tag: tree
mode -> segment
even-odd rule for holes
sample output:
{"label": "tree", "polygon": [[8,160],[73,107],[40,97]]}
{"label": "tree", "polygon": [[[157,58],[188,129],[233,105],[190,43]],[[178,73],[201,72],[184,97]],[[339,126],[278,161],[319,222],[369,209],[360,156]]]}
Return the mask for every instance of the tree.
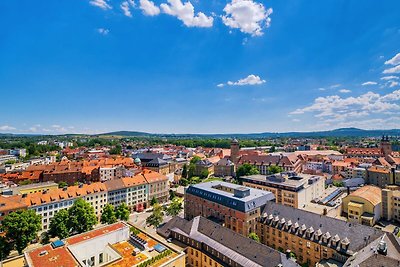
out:
{"label": "tree", "polygon": [[126,221],[128,221],[130,213],[129,208],[126,204],[127,203],[123,203],[117,207],[116,212],[116,217],[121,220]]}
{"label": "tree", "polygon": [[6,237],[0,236],[0,261],[6,259],[12,250],[13,249],[13,245]]}
{"label": "tree", "polygon": [[187,166],[188,165],[184,164],[182,170],[182,176],[183,178],[187,178],[188,174],[188,171]]}
{"label": "tree", "polygon": [[91,230],[97,222],[97,218],[93,207],[87,202],[79,197],[69,209],[68,212],[69,214],[68,227],[71,233],[82,233]]}
{"label": "tree", "polygon": [[189,183],[188,179],[184,178],[181,178],[179,182],[182,186],[187,186]]}
{"label": "tree", "polygon": [[209,175],[209,171],[207,170],[203,170],[202,172],[201,170],[200,177],[202,179],[204,179],[208,177]]}
{"label": "tree", "polygon": [[238,178],[243,176],[259,174],[259,171],[256,166],[246,163],[240,166],[239,166],[236,172],[236,174]]}
{"label": "tree", "polygon": [[182,211],[183,207],[182,208],[182,203],[179,198],[175,197],[167,208],[166,210],[166,214],[170,216],[176,216]]}
{"label": "tree", "polygon": [[153,208],[153,211],[151,215],[146,219],[146,223],[155,227],[157,227],[162,223],[164,214],[163,215],[162,206],[157,203],[156,203]]}
{"label": "tree", "polygon": [[7,215],[4,219],[2,223],[2,227],[6,234],[6,239],[7,239],[14,243],[15,247],[19,254],[22,254],[22,252],[32,240],[34,240],[37,236],[38,231],[41,229],[41,215],[36,214],[34,210],[18,210]]}
{"label": "tree", "polygon": [[169,199],[172,200],[176,197],[176,194],[174,190],[169,190]]}
{"label": "tree", "polygon": [[257,241],[255,242],[260,242],[260,240],[257,234],[253,232],[251,232],[248,237],[251,239]]}
{"label": "tree", "polygon": [[202,159],[198,156],[193,156],[191,160],[190,159],[190,164],[195,164]]}
{"label": "tree", "polygon": [[282,172],[283,170],[280,166],[274,165],[270,165],[272,166],[269,166],[267,170],[268,170],[268,173],[273,174]]}
{"label": "tree", "polygon": [[48,233],[51,237],[55,237],[57,236],[61,239],[65,238],[69,236],[69,230],[68,226],[69,216],[69,212],[66,210],[59,210],[50,221],[50,223]]}
{"label": "tree", "polygon": [[151,200],[150,205],[153,206],[156,204],[158,204],[158,202],[157,198],[153,197]]}
{"label": "tree", "polygon": [[62,181],[58,183],[58,187],[61,188],[67,187],[69,185],[64,181]]}
{"label": "tree", "polygon": [[103,209],[102,211],[101,218],[101,223],[110,224],[115,223],[117,220],[117,218],[114,206],[110,204],[106,204]]}
{"label": "tree", "polygon": [[122,146],[119,144],[116,145],[116,146],[111,149],[110,149],[109,153],[112,155],[120,155],[122,151]]}
{"label": "tree", "polygon": [[190,178],[194,176],[195,172],[195,165],[193,164],[189,164],[188,174],[188,178]]}

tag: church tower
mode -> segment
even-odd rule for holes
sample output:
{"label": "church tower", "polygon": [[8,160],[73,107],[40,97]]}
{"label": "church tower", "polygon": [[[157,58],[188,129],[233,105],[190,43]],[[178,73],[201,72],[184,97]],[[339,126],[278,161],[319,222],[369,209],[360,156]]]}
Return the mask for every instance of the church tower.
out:
{"label": "church tower", "polygon": [[386,136],[383,135],[381,140],[380,147],[384,155],[384,157],[386,157],[392,153],[392,149],[390,141],[388,136],[384,137]]}
{"label": "church tower", "polygon": [[231,161],[236,165],[238,163],[239,157],[239,152],[240,148],[239,147],[239,143],[237,139],[233,139],[231,143]]}

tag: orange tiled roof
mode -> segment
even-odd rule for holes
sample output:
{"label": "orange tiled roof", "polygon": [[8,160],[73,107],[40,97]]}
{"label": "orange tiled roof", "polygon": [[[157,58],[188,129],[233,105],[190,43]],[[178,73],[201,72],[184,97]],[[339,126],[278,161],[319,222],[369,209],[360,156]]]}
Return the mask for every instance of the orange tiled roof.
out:
{"label": "orange tiled roof", "polygon": [[21,198],[21,196],[20,195],[10,196],[6,196],[0,195],[0,212],[8,211],[12,210],[14,211],[15,210],[27,208],[27,206]]}
{"label": "orange tiled roof", "polygon": [[[80,266],[66,247],[60,247],[55,249],[54,250],[50,244],[49,244],[26,253],[29,256],[28,263],[30,260],[33,266],[48,267],[62,266],[71,267]],[[45,253],[42,256],[41,253]]]}
{"label": "orange tiled roof", "polygon": [[376,205],[377,205],[382,202],[381,201],[382,189],[376,186],[370,185],[366,185],[362,187],[351,193],[350,196],[355,196],[360,197],[365,199],[375,206]]}
{"label": "orange tiled roof", "polygon": [[375,166],[373,166],[369,168],[368,171],[373,172],[377,172],[386,174],[390,173],[390,170],[388,168],[384,168]]}
{"label": "orange tiled roof", "polygon": [[142,173],[142,174],[148,183],[153,183],[163,181],[167,181],[168,179],[168,177],[157,172],[152,171],[147,169],[144,169]]}

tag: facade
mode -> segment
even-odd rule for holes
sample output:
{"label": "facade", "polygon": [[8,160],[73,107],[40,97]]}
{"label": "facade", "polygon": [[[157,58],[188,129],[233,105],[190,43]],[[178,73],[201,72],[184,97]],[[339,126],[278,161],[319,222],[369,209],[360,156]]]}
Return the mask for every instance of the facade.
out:
{"label": "facade", "polygon": [[349,222],[355,222],[367,225],[372,226],[381,218],[382,210],[381,211],[382,192],[381,188],[371,185],[367,185],[360,188],[346,196],[342,201],[342,211],[347,217]]}
{"label": "facade", "polygon": [[291,259],[284,254],[270,248],[224,227],[201,216],[197,216],[190,221],[177,217],[173,218],[163,226],[156,231],[165,238],[171,238],[178,241],[186,249],[187,266],[210,267],[220,267],[229,266],[238,267],[243,266],[247,267],[278,266],[284,267],[299,266]]}
{"label": "facade", "polygon": [[304,174],[298,174],[294,172],[287,172],[278,174],[266,176],[262,175],[254,175],[241,177],[244,186],[272,192],[275,196],[276,202],[281,204],[298,208],[302,207],[314,199],[320,198],[325,192],[325,182],[323,177]]}
{"label": "facade", "polygon": [[231,177],[235,175],[235,166],[233,162],[228,158],[221,158],[214,166],[214,176],[219,177],[231,176]]}
{"label": "facade", "polygon": [[143,176],[147,183],[148,201],[150,201],[154,198],[158,200],[158,202],[163,203],[167,201],[168,201],[169,195],[169,181],[167,176],[160,174],[159,173],[147,170],[143,170],[142,176]]}
{"label": "facade", "polygon": [[375,185],[381,188],[385,188],[388,185],[400,185],[400,171],[396,170],[393,168],[384,167],[380,166],[373,166],[367,169],[367,183],[374,185]]}
{"label": "facade", "polygon": [[387,186],[386,188],[382,190],[382,217],[387,220],[390,221],[400,222],[400,187],[398,186]]}
{"label": "facade", "polygon": [[256,232],[260,239],[261,243],[282,251],[289,251],[295,254],[299,263],[302,264],[307,263],[310,267],[324,259],[331,259],[343,263],[366,247],[368,248],[368,244],[384,235],[383,231],[356,223],[351,223],[333,218],[286,206],[271,202],[268,202],[264,209],[262,215],[257,222]]}
{"label": "facade", "polygon": [[256,218],[259,217],[262,209],[268,201],[273,201],[274,197],[272,193],[260,190],[229,183],[213,181],[189,186],[186,190],[185,195],[184,215],[186,219],[190,220],[197,216],[202,216],[207,218],[211,218],[220,222],[226,227],[236,232],[246,236],[254,230],[255,222]]}
{"label": "facade", "polygon": [[[152,196],[156,196],[161,203],[167,201],[169,194],[169,186],[165,176],[151,171],[145,171],[144,174],[137,175],[133,177],[125,177],[120,179],[110,180],[103,183],[99,182],[88,184],[83,184],[61,188],[54,188],[36,192],[37,193],[27,193],[11,196],[0,196],[0,223],[4,216],[13,211],[20,209],[32,209],[38,214],[42,216],[42,229],[47,231],[51,219],[59,210],[71,207],[76,199],[81,198],[90,203],[93,207],[97,216],[100,217],[103,207],[108,203],[114,206],[117,206],[123,203],[127,204],[131,211],[142,211],[147,205]],[[153,193],[150,195],[150,186],[153,186]]]}
{"label": "facade", "polygon": [[239,158],[237,166],[240,166],[246,163],[254,165],[259,171],[261,175],[269,175],[268,168],[272,165],[281,167],[285,171],[289,171],[300,172],[302,168],[302,161],[294,154],[290,155],[292,156],[282,155],[270,154],[266,155],[250,154],[246,154],[248,155],[243,155]]}
{"label": "facade", "polygon": [[213,163],[206,159],[202,160],[199,160],[199,161],[195,163],[194,176],[202,176],[206,171],[208,174],[208,176],[214,174],[214,167]]}

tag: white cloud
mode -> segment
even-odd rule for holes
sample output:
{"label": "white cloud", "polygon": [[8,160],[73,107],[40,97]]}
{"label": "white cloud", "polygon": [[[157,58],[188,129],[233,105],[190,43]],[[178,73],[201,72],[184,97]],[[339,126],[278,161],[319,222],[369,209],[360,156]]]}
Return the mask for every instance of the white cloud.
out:
{"label": "white cloud", "polygon": [[390,88],[394,87],[399,85],[399,82],[395,81],[391,81],[389,85]]}
{"label": "white cloud", "polygon": [[400,53],[397,54],[392,58],[391,59],[386,61],[385,64],[388,65],[388,64],[393,65],[399,65],[400,63]]}
{"label": "white cloud", "polygon": [[134,2],[133,1],[127,2],[129,1],[125,1],[121,3],[120,7],[123,11],[124,15],[128,17],[132,17],[132,14],[130,10],[130,6],[133,6],[134,4]]}
{"label": "white cloud", "polygon": [[372,81],[369,81],[365,82],[361,84],[362,86],[375,85],[378,83],[373,81]]}
{"label": "white cloud", "polygon": [[259,36],[263,35],[263,29],[269,27],[271,22],[270,16],[273,12],[272,8],[266,9],[263,4],[255,2],[251,0],[232,0],[230,4],[228,2],[223,11],[227,14],[222,16],[223,23],[228,27],[236,29],[240,29],[241,32],[250,34],[253,36]]}
{"label": "white cloud", "polygon": [[396,76],[386,76],[379,78],[382,80],[391,80],[396,79],[396,80],[400,78]]}
{"label": "white cloud", "polygon": [[340,87],[342,85],[340,84],[335,84],[330,86],[331,89]]}
{"label": "white cloud", "polygon": [[303,108],[297,109],[290,113],[292,115],[308,113],[312,113],[317,118],[324,121],[326,123],[347,122],[355,118],[371,119],[371,116],[386,118],[388,117],[388,112],[398,112],[400,109],[400,90],[396,90],[392,92],[384,95],[372,92],[368,92],[357,97],[343,97],[336,95],[316,98],[312,104]]}
{"label": "white cloud", "polygon": [[16,128],[8,125],[2,125],[4,126],[0,126],[0,130],[3,131],[9,131],[16,130]]}
{"label": "white cloud", "polygon": [[[226,84],[227,85],[232,86],[236,86],[253,85],[257,85],[265,83],[266,81],[262,79],[259,76],[251,74],[246,77],[235,82],[229,81]],[[223,87],[225,84],[221,84],[223,83],[216,85],[219,87]]]}
{"label": "white cloud", "polygon": [[102,35],[108,35],[110,31],[109,29],[102,28],[98,28],[97,31],[99,33]]}
{"label": "white cloud", "polygon": [[322,87],[318,88],[319,91],[325,91],[326,89]]}
{"label": "white cloud", "polygon": [[341,93],[349,93],[352,91],[347,89],[346,89],[342,89],[338,91]]}
{"label": "white cloud", "polygon": [[108,0],[91,0],[89,3],[94,6],[96,6],[104,10],[111,9],[113,8],[108,4]]}
{"label": "white cloud", "polygon": [[383,73],[386,74],[400,73],[400,65],[397,65],[397,66],[387,69],[384,70]]}
{"label": "white cloud", "polygon": [[164,13],[177,17],[180,20],[188,27],[212,27],[213,23],[213,17],[207,16],[203,13],[199,11],[196,15],[194,11],[194,7],[190,1],[183,3],[179,0],[167,0],[168,4],[164,3],[160,5]]}
{"label": "white cloud", "polygon": [[160,12],[160,8],[154,4],[155,3],[149,0],[140,0],[140,8],[142,11],[144,15],[153,16],[158,15]]}

